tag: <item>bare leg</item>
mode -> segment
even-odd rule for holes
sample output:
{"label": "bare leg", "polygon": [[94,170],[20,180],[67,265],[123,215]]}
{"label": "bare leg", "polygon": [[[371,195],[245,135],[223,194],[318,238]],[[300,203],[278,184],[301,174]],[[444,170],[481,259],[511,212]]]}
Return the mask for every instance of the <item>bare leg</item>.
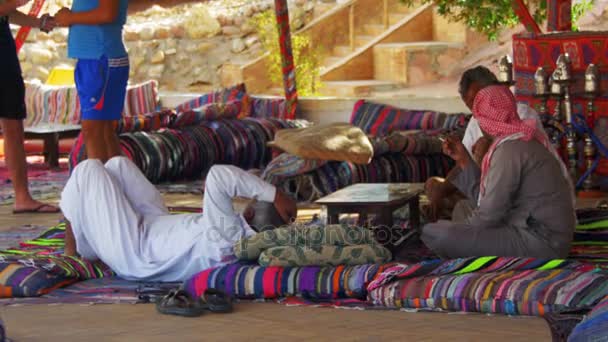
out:
{"label": "bare leg", "polygon": [[82,131],[88,159],[99,159],[103,164],[113,157],[122,155],[122,151],[120,147],[120,142],[114,126],[115,121],[105,120],[82,120]]}
{"label": "bare leg", "polygon": [[114,127],[114,121],[105,121],[104,124],[104,137],[106,149],[106,153],[107,161],[113,157],[122,155],[122,151],[120,147],[120,142],[118,136]]}
{"label": "bare leg", "polygon": [[26,210],[40,208],[40,212],[57,212],[58,208],[50,205],[46,206],[41,202],[34,200],[29,193],[27,175],[27,170],[26,157],[24,147],[24,129],[22,120],[2,119],[2,131],[4,136],[5,154],[6,161],[15,193],[15,197],[14,210]]}
{"label": "bare leg", "polygon": [[64,255],[69,256],[77,256],[76,245],[76,243],[72,228],[70,222],[66,220],[67,221],[66,226],[65,234],[65,238]]}

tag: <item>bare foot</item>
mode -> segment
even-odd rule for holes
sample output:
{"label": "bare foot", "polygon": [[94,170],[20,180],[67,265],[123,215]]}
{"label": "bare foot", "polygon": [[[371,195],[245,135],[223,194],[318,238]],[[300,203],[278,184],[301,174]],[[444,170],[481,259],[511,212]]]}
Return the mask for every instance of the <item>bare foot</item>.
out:
{"label": "bare foot", "polygon": [[31,199],[22,203],[18,203],[16,202],[14,206],[13,213],[17,214],[20,213],[57,213],[61,210],[59,208],[53,205],[47,204]]}

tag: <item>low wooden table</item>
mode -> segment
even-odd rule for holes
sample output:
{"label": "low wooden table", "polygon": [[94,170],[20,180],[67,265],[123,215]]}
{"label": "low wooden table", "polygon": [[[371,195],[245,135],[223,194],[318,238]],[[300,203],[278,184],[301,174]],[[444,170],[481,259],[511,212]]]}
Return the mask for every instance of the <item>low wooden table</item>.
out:
{"label": "low wooden table", "polygon": [[366,218],[368,214],[375,214],[379,216],[378,224],[391,229],[393,226],[393,212],[397,209],[409,204],[410,214],[410,223],[415,231],[419,230],[420,222],[420,216],[419,199],[424,190],[424,183],[378,183],[374,184],[370,183],[361,183],[347,187],[316,201],[316,203],[326,206],[328,218],[328,224],[334,224],[339,223],[339,215],[345,213],[358,213],[361,218]]}
{"label": "low wooden table", "polygon": [[44,142],[44,153],[45,161],[50,167],[55,168],[59,166],[59,140],[61,139],[78,137],[81,127],[80,125],[62,124],[48,124],[46,125],[38,125],[30,127],[25,127],[24,131],[25,135],[25,139],[42,139]]}

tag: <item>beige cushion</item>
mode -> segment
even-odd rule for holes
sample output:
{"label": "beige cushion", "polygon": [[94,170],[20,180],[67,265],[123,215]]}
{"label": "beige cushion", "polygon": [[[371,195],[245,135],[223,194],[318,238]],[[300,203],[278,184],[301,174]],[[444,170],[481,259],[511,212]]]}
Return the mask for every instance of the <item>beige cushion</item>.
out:
{"label": "beige cushion", "polygon": [[373,156],[373,148],[369,139],[361,129],[346,123],[335,123],[333,124],[314,126],[306,128],[294,129],[286,129],[278,131],[275,135],[274,141],[269,143],[272,146],[305,159],[315,159],[341,161],[347,161],[359,164],[368,164],[371,160]]}

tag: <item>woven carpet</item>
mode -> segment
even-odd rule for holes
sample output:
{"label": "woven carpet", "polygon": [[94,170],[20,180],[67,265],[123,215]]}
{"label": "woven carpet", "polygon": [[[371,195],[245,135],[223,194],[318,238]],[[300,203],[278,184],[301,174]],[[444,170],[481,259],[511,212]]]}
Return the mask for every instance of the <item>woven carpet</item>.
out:
{"label": "woven carpet", "polygon": [[[30,192],[35,199],[40,200],[47,200],[53,198],[58,198],[69,176],[67,161],[65,158],[60,159],[60,168],[55,170],[49,168],[44,162],[42,157],[38,156],[31,156],[27,158],[28,162],[28,176]],[[13,186],[9,176],[9,172],[5,165],[4,160],[0,160],[0,205],[6,205],[14,203],[14,195]]]}

